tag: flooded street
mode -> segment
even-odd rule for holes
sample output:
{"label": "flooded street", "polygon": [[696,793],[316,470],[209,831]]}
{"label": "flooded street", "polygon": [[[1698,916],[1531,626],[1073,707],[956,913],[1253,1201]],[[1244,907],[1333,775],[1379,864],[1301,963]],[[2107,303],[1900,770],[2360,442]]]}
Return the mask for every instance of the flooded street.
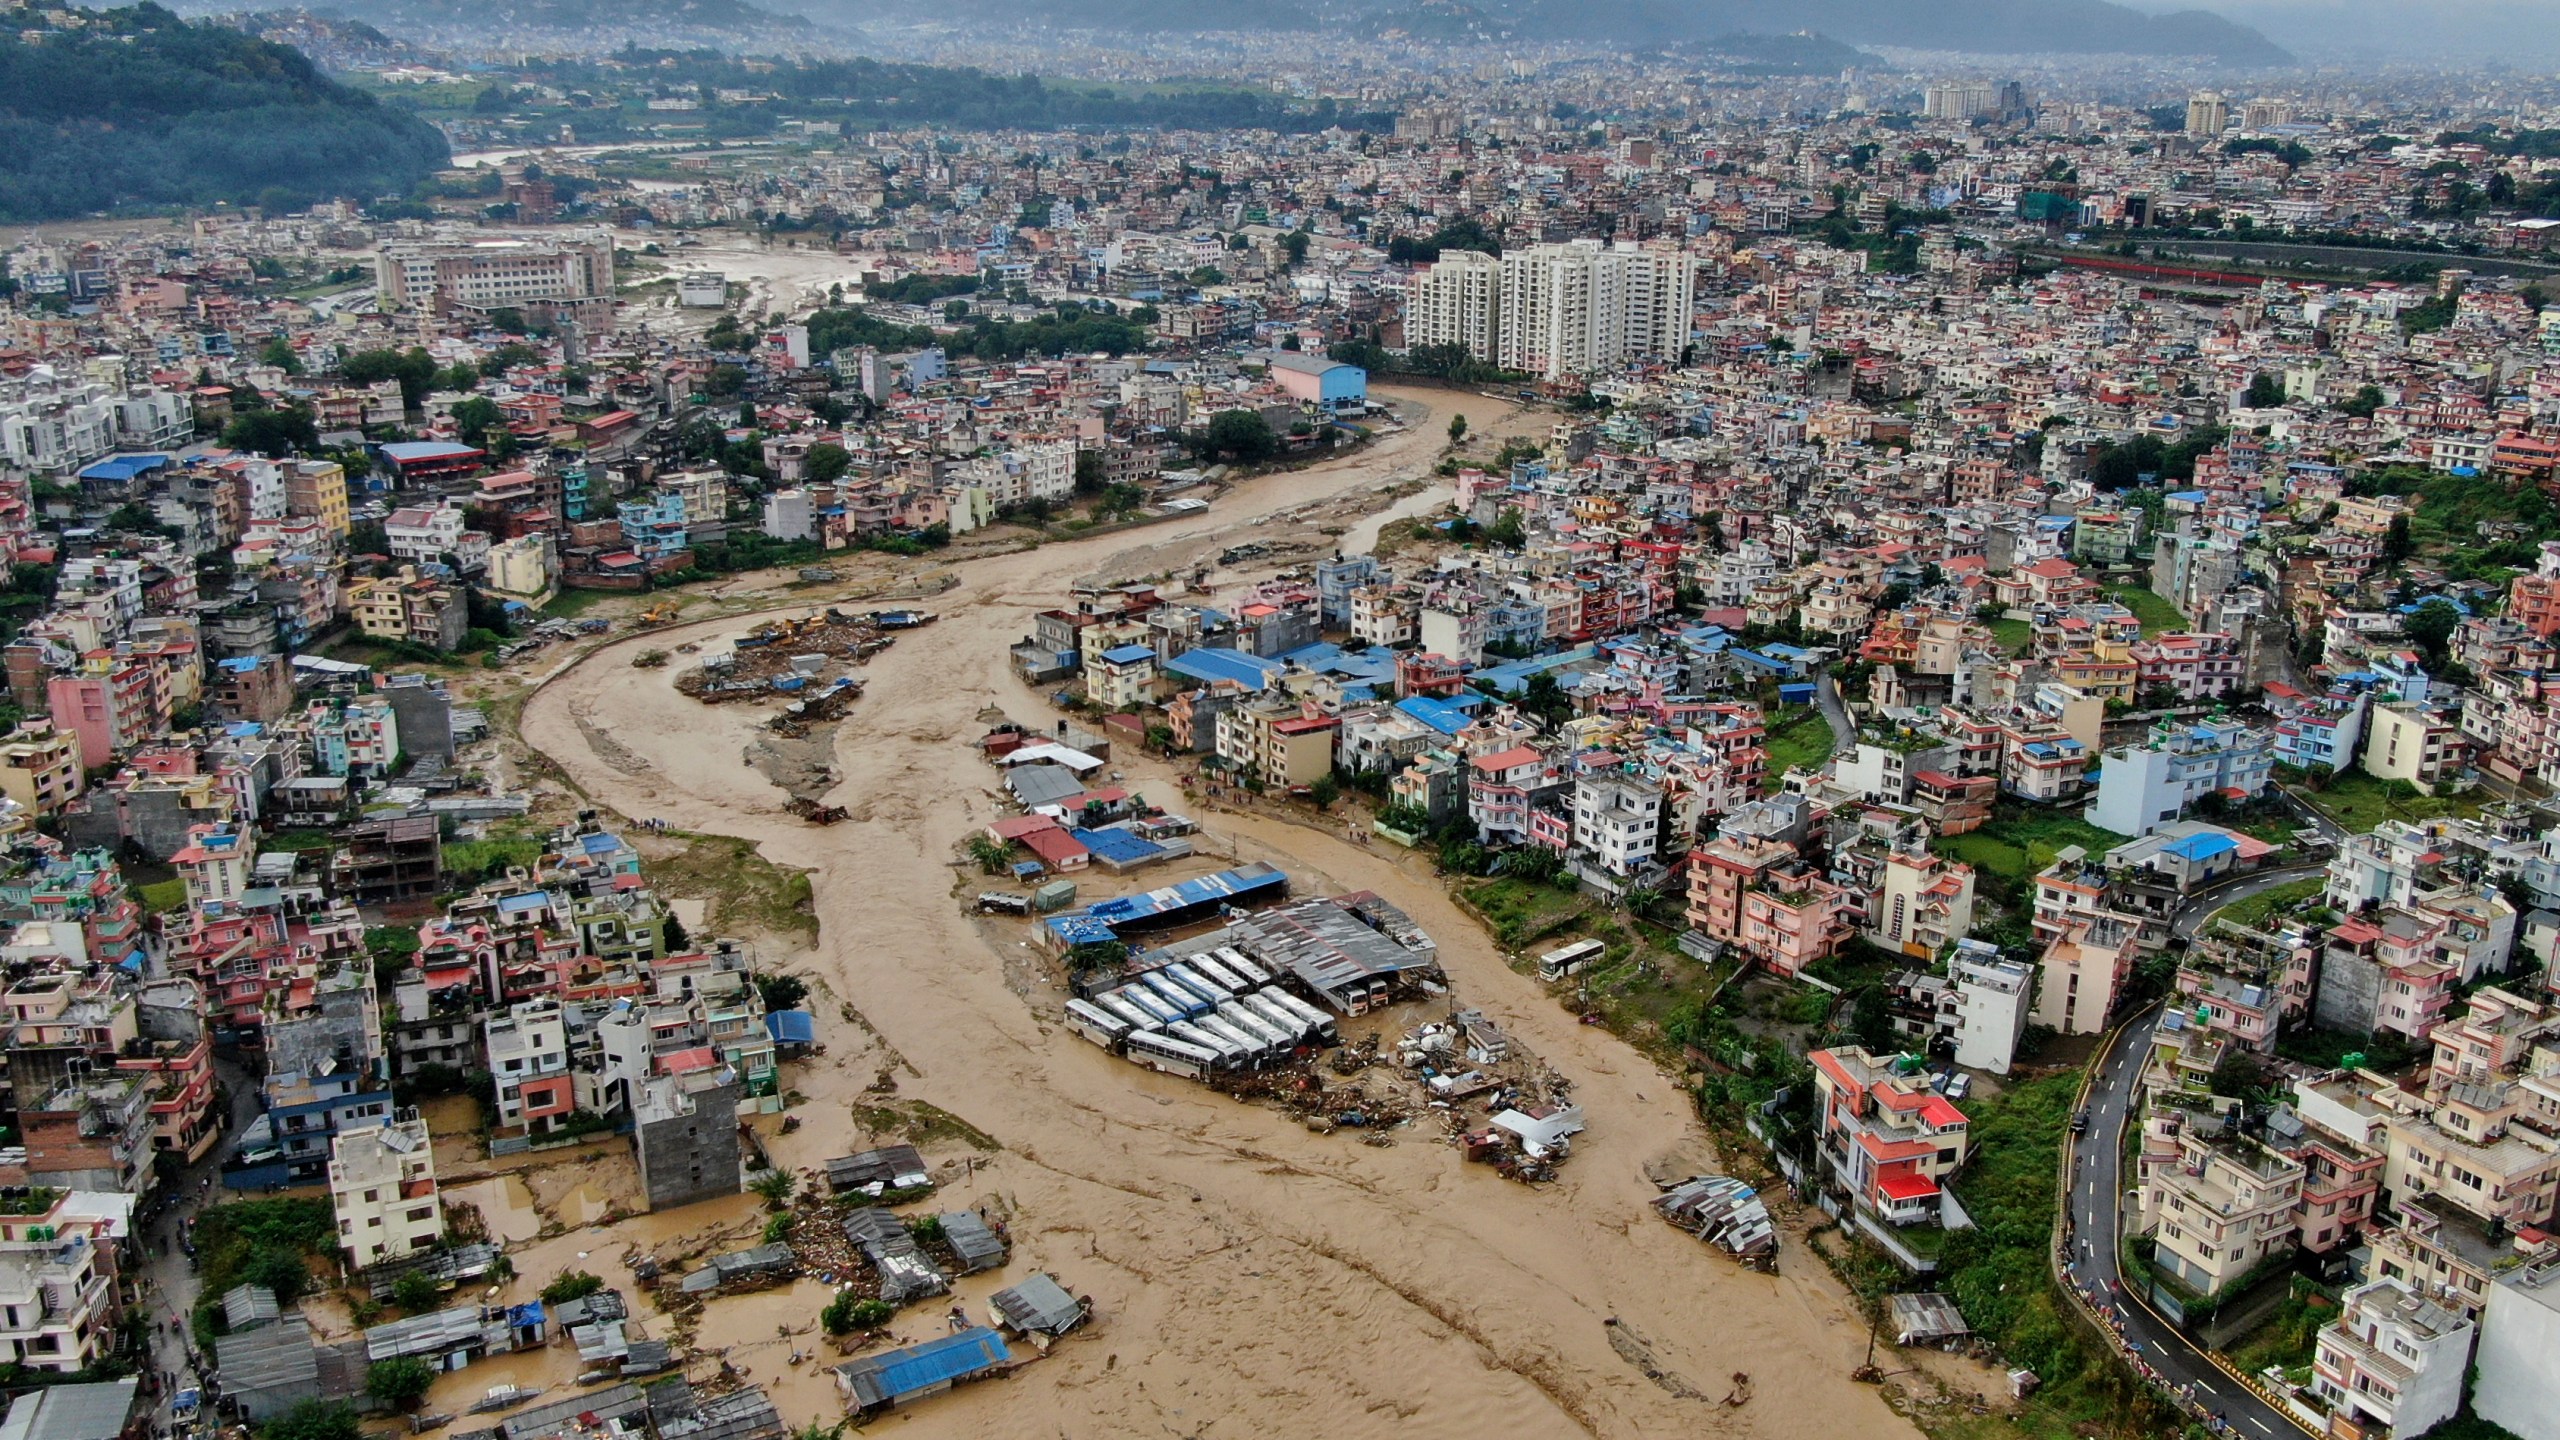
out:
{"label": "flooded street", "polygon": [[[812,978],[877,1032],[876,1042],[813,999],[831,1053],[787,1076],[808,1098],[799,1132],[773,1141],[780,1162],[802,1168],[867,1142],[854,1112],[881,1056],[903,1060],[897,1095],[939,1106],[1001,1143],[937,1208],[997,1197],[1013,1215],[1013,1263],[963,1283],[974,1311],[984,1291],[1043,1268],[1095,1302],[1096,1324],[1014,1378],[936,1398],[895,1422],[903,1435],[1256,1435],[1284,1414],[1291,1429],[1335,1437],[1662,1436],[1703,1431],[1823,1440],[1917,1433],[1848,1375],[1865,1341],[1847,1295],[1810,1255],[1793,1254],[1778,1278],[1741,1272],[1650,1216],[1646,1162],[1706,1148],[1685,1096],[1650,1063],[1607,1033],[1575,1023],[1452,905],[1426,865],[1273,815],[1200,814],[1216,849],[1290,870],[1298,894],[1371,887],[1405,908],[1436,938],[1454,988],[1575,1083],[1591,1127],[1559,1183],[1536,1189],[1503,1182],[1418,1126],[1381,1148],[1311,1134],[1283,1116],[1111,1058],[1053,1023],[1061,993],[1009,989],[1007,954],[1029,936],[1019,921],[982,933],[958,905],[979,879],[952,862],[963,837],[1004,813],[995,773],[970,748],[989,706],[1036,724],[1051,712],[1008,668],[1006,649],[1082,575],[1137,577],[1182,568],[1260,530],[1279,511],[1425,478],[1451,410],[1494,432],[1511,407],[1473,396],[1430,390],[1402,396],[1437,412],[1336,463],[1250,482],[1193,520],[958,563],[961,586],[933,603],[941,622],[880,656],[836,740],[843,826],[808,828],[739,759],[758,718],[743,707],[708,709],[676,694],[673,670],[633,670],[638,650],[735,632],[736,619],[678,627],[605,647],[550,681],[525,707],[522,732],[596,800],[629,815],[756,841],[770,860],[812,869],[821,932]],[[785,1330],[813,1323],[825,1289],[801,1286],[713,1304],[698,1342],[757,1346],[756,1379],[788,1369]],[[841,1414],[822,1371],[804,1365],[776,1394],[794,1425]],[[544,1241],[517,1258],[522,1275],[569,1242],[609,1251],[642,1219]],[[1126,756],[1114,762],[1158,804],[1186,808],[1165,766]],[[1737,1410],[1681,1393],[1724,1394],[1735,1371],[1753,1375],[1756,1397]],[[941,1333],[939,1306],[901,1315],[904,1339]],[[1163,883],[1092,877],[1088,896]],[[1629,1354],[1649,1353],[1665,1379],[1650,1378]],[[663,1218],[697,1228],[706,1205]],[[935,1161],[972,1152],[928,1144]],[[730,1225],[753,1230],[752,1202]]]}

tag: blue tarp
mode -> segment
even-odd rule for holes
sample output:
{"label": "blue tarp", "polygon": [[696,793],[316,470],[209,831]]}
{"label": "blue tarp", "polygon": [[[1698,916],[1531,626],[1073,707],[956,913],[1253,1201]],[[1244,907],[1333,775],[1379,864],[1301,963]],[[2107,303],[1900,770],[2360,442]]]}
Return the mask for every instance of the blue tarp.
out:
{"label": "blue tarp", "polygon": [[1100,653],[1100,660],[1115,664],[1130,664],[1152,659],[1155,653],[1151,647],[1139,644],[1118,646]]}
{"label": "blue tarp", "polygon": [[806,1045],[814,1043],[815,1035],[814,1017],[809,1011],[794,1009],[768,1011],[764,1019],[769,1035],[777,1044]]}

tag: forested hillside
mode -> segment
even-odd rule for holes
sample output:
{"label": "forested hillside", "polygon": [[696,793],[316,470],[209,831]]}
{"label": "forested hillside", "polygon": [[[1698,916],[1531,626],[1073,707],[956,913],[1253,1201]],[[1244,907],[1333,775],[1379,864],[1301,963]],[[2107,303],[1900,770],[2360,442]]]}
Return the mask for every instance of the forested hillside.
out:
{"label": "forested hillside", "polygon": [[335,196],[369,197],[405,189],[447,161],[447,144],[435,128],[330,81],[299,51],[212,25],[191,25],[156,4],[89,14],[82,30],[0,34],[0,221],[62,218],[128,206],[203,205],[214,201],[300,203]]}

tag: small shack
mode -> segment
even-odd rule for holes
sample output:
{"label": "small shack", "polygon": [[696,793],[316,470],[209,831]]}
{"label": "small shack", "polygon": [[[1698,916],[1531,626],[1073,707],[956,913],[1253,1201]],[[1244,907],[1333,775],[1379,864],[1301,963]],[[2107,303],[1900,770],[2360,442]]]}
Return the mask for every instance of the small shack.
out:
{"label": "small shack", "polygon": [[943,1212],[939,1217],[943,1238],[953,1251],[960,1274],[965,1275],[999,1267],[1005,1263],[1010,1252],[1007,1243],[974,1211]]}
{"label": "small shack", "polygon": [[879,1413],[941,1393],[958,1384],[999,1372],[1012,1361],[1002,1336],[990,1328],[973,1327],[935,1340],[857,1358],[835,1368],[838,1385],[849,1409],[860,1414]]}
{"label": "small shack", "polygon": [[838,1195],[857,1191],[876,1198],[888,1192],[931,1188],[931,1175],[919,1150],[912,1145],[898,1144],[827,1160],[823,1166],[830,1189]]}
{"label": "small shack", "polygon": [[899,1218],[876,1206],[853,1210],[842,1222],[843,1234],[870,1264],[878,1277],[882,1300],[897,1305],[949,1292],[950,1282],[925,1255],[920,1246]]}
{"label": "small shack", "polygon": [[1773,1269],[1777,1238],[1772,1218],[1753,1187],[1730,1176],[1697,1176],[1673,1188],[1651,1202],[1665,1220],[1730,1253],[1756,1269]]}
{"label": "small shack", "polygon": [[1073,1296],[1049,1274],[1036,1272],[1017,1285],[994,1293],[989,1301],[1004,1328],[1018,1333],[1059,1336],[1084,1324],[1090,1315],[1090,1303]]}
{"label": "small shack", "polygon": [[1917,1344],[1948,1345],[1971,1334],[1951,1296],[1936,1292],[1891,1295],[1890,1302],[1896,1344],[1907,1346]]}

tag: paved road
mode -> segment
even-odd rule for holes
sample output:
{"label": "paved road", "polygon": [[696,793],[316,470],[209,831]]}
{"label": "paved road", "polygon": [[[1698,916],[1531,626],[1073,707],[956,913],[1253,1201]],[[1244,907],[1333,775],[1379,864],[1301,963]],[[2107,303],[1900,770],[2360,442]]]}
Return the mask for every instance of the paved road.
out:
{"label": "paved road", "polygon": [[[2073,1142],[2067,1208],[2073,1235],[2067,1277],[2119,1317],[2124,1334],[2140,1358],[2170,1383],[2188,1385],[2201,1401],[2222,1415],[2245,1440],[2293,1440],[2297,1428],[2289,1418],[2215,1367],[2187,1337],[2123,1295],[2117,1235],[2127,1179],[2122,1175],[2123,1131],[2132,1118],[2138,1077],[2148,1050],[2156,1004],[2131,1018],[2099,1060],[2089,1092],[2087,1133]],[[2187,939],[2218,908],[2320,872],[2314,864],[2269,870],[2197,895],[2172,918],[2172,934]]]}
{"label": "paved road", "polygon": [[1817,680],[1817,701],[1833,733],[1835,752],[1846,752],[1855,741],[1856,728],[1838,691],[1832,675],[1827,670],[1820,673]]}

